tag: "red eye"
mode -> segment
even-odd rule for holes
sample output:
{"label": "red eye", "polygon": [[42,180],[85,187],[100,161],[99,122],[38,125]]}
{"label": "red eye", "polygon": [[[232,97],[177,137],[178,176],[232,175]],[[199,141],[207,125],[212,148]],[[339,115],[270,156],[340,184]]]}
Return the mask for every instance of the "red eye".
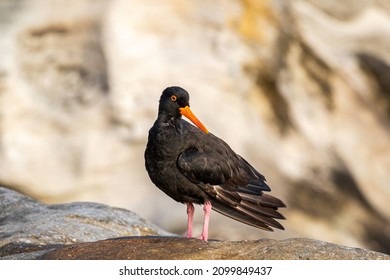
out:
{"label": "red eye", "polygon": [[177,99],[177,96],[176,95],[172,95],[171,98],[171,99],[174,103]]}

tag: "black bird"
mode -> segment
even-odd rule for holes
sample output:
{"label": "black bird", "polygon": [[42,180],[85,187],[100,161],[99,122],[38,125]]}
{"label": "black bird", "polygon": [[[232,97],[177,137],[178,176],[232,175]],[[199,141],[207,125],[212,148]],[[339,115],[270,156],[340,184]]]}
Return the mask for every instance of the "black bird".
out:
{"label": "black bird", "polygon": [[[165,193],[178,202],[186,203],[188,216],[187,237],[192,237],[192,224],[194,212],[194,204],[204,204],[204,224],[201,239],[207,241],[208,237],[208,227],[211,209],[236,220],[264,230],[273,231],[272,227],[284,229],[275,219],[286,219],[277,211],[279,207],[287,207],[280,199],[263,193],[271,190],[265,181],[265,177],[261,174],[244,159],[233,151],[225,142],[208,131],[204,125],[199,121],[191,111],[189,105],[189,93],[181,87],[173,86],[165,89],[162,94],[159,102],[158,117],[150,131],[145,152],[145,166],[152,182]],[[192,121],[197,127],[182,119],[182,114]]]}

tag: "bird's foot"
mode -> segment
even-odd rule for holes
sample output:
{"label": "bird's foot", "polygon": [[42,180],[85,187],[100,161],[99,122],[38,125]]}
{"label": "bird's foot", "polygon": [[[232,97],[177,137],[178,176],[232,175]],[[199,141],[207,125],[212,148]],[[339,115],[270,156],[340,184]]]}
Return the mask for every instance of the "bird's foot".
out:
{"label": "bird's foot", "polygon": [[199,238],[200,240],[205,241],[207,242],[208,240],[208,236],[202,233],[200,237]]}

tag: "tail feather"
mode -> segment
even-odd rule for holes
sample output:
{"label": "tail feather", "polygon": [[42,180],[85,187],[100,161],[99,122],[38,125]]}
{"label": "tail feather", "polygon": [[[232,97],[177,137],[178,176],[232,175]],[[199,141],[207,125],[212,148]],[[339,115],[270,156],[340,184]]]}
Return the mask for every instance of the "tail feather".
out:
{"label": "tail feather", "polygon": [[216,195],[211,200],[214,210],[222,214],[239,221],[264,230],[273,231],[272,227],[284,230],[284,227],[274,219],[286,219],[282,214],[278,212],[278,208],[287,206],[279,199],[270,195],[265,194],[253,185],[249,188],[243,187],[229,188],[221,186],[213,186]]}
{"label": "tail feather", "polygon": [[236,220],[254,227],[262,229],[268,231],[273,231],[273,229],[265,223],[254,218],[246,214],[239,211],[238,212],[236,208],[233,208],[217,200],[213,200],[211,201],[212,207],[212,209],[226,216]]}
{"label": "tail feather", "polygon": [[278,222],[272,218],[259,213],[255,212],[251,209],[249,209],[246,207],[242,205],[241,205],[237,207],[237,210],[248,215],[261,222],[269,226],[272,226],[276,228],[284,230],[284,227]]}
{"label": "tail feather", "polygon": [[248,211],[256,213],[267,216],[268,217],[278,219],[285,219],[283,215],[276,210],[276,209],[268,207],[264,207],[264,206],[243,200],[242,202],[241,200],[240,206],[241,206]]}
{"label": "tail feather", "polygon": [[259,193],[255,194],[250,194],[243,192],[239,191],[238,193],[240,197],[244,200],[257,204],[259,203],[260,204],[266,207],[271,207],[275,208],[282,207],[286,207],[286,206],[281,200],[277,198],[267,194],[263,194],[259,195]]}

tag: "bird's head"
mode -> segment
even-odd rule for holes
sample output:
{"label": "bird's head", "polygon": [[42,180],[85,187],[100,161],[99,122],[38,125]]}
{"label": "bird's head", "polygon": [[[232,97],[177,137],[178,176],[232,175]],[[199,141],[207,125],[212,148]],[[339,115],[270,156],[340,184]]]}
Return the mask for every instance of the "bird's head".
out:
{"label": "bird's head", "polygon": [[160,100],[159,110],[159,114],[162,114],[174,117],[179,118],[183,115],[196,125],[200,129],[204,132],[209,133],[207,129],[197,118],[190,109],[189,100],[189,95],[187,91],[180,87],[174,86],[165,89],[162,94]]}

